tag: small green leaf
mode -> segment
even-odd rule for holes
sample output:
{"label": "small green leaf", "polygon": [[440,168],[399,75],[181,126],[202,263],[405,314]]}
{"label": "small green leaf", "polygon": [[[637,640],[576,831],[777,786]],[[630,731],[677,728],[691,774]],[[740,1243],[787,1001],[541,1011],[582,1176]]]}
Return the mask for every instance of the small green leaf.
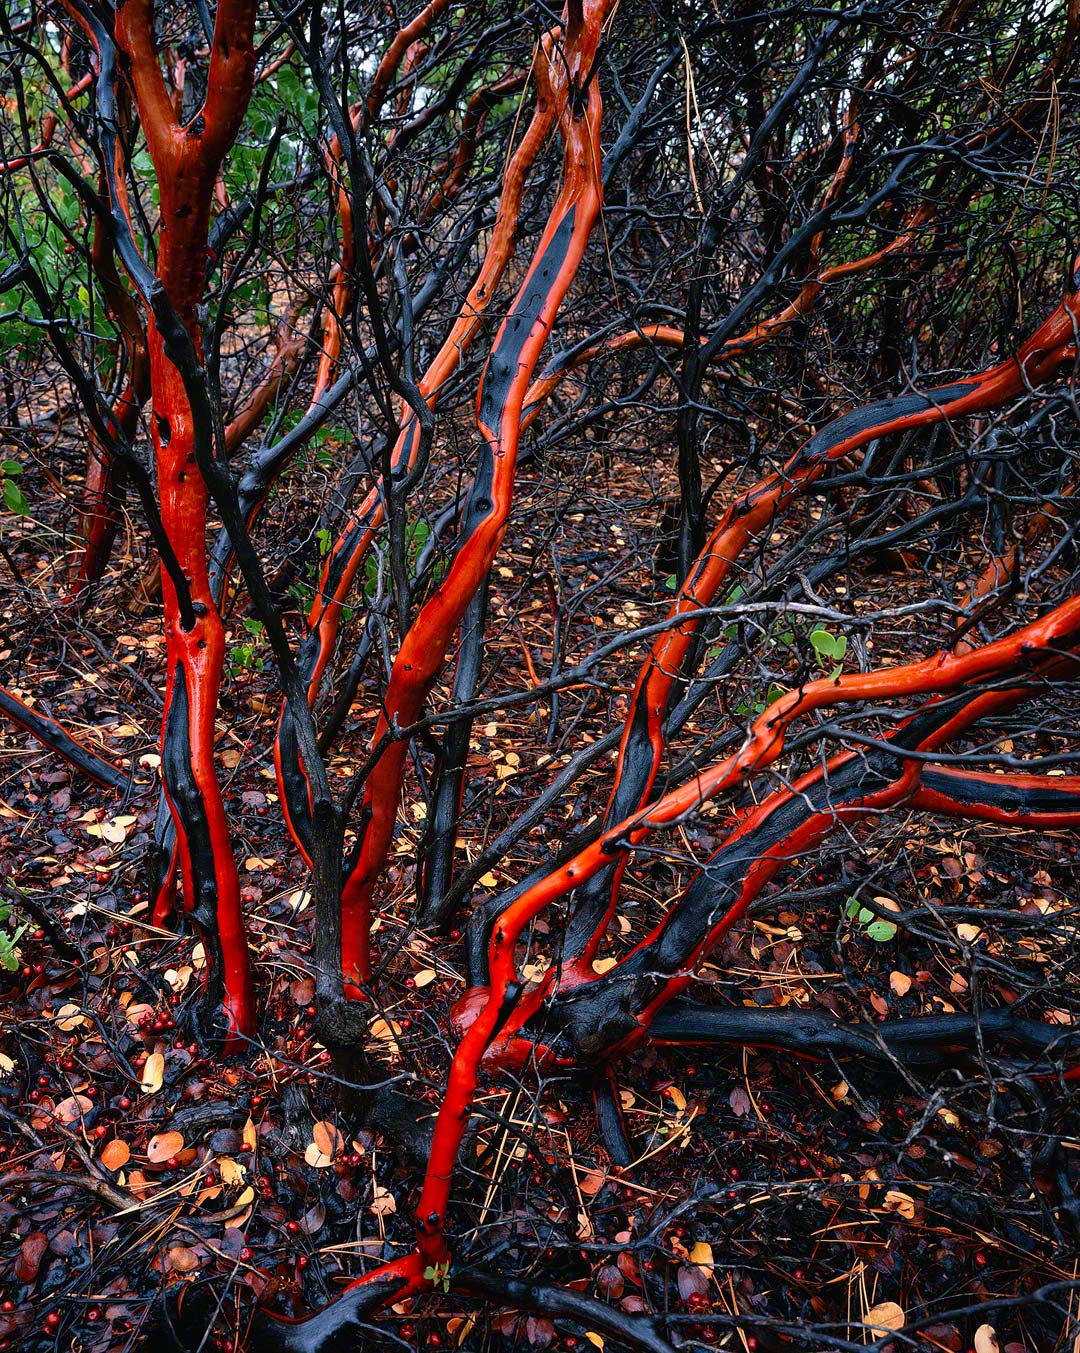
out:
{"label": "small green leaf", "polygon": [[855,917],[860,911],[860,904],[857,898],[853,897],[848,899],[845,909],[845,916],[850,919]]}
{"label": "small green leaf", "polygon": [[6,476],[13,476],[23,473],[24,468],[20,462],[8,459],[0,463],[0,470]]}
{"label": "small green leaf", "polygon": [[2,491],[4,503],[11,512],[18,515],[29,515],[29,505],[17,484],[11,479],[6,478],[3,482]]}
{"label": "small green leaf", "polygon": [[819,656],[825,658],[833,656],[834,648],[834,639],[830,632],[823,629],[816,629],[810,633],[809,637],[811,645]]}
{"label": "small green leaf", "polygon": [[665,588],[668,590],[673,591],[677,590],[677,575],[673,574],[665,580]]}
{"label": "small green leaf", "polygon": [[893,922],[878,919],[867,925],[865,932],[868,938],[878,943],[886,943],[892,940],[897,932],[897,926]]}

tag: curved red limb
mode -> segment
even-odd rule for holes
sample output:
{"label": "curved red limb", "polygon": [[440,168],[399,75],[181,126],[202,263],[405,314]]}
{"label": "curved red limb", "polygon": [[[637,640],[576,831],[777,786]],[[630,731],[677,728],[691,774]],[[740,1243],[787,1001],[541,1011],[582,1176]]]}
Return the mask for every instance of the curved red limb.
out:
{"label": "curved red limb", "polygon": [[[459,547],[448,577],[426,604],[401,643],[374,736],[377,745],[388,730],[413,722],[443,664],[447,649],[471,599],[490,568],[504,532],[511,502],[523,399],[553,320],[582,259],[601,205],[599,166],[600,96],[591,74],[606,3],[588,4],[580,22],[568,24],[562,65],[551,64],[560,81],[556,87],[559,120],[566,142],[563,183],[525,279],[492,347],[478,393],[477,420],[485,438],[481,463],[464,510]],[[406,744],[396,739],[385,749],[368,777],[363,799],[364,834],[344,889],[343,965],[348,982],[365,981],[370,972],[369,937],[372,892],[392,838]]]}
{"label": "curved red limb", "polygon": [[[822,475],[831,462],[885,435],[995,408],[1052,376],[1069,356],[1080,302],[1072,292],[1011,359],[963,381],[917,393],[891,397],[840,416],[803,445],[778,472],[768,476],[735,500],[726,510],[683,585],[668,615],[672,620],[686,614],[687,621],[658,635],[638,678],[624,727],[614,785],[604,819],[607,827],[646,802],[654,784],[664,746],[663,720],[671,690],[697,634],[700,609],[710,604],[745,546],[773,525],[776,515]],[[591,964],[615,909],[622,866],[616,868],[582,890],[567,928],[563,962],[570,979],[589,980]],[[803,692],[794,692],[789,699],[801,702]]]}

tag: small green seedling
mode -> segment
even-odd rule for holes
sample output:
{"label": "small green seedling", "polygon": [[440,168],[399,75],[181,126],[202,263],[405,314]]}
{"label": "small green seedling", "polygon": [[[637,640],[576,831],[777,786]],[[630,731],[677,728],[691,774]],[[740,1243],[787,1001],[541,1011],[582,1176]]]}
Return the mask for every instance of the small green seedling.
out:
{"label": "small green seedling", "polygon": [[845,911],[846,917],[863,927],[866,937],[878,943],[886,943],[892,940],[897,933],[898,928],[895,923],[878,917],[870,910],[862,906],[857,898],[853,897],[848,899]]}
{"label": "small green seedling", "polygon": [[6,928],[6,923],[11,915],[11,906],[7,903],[0,900],[0,928],[0,946],[0,963],[8,972],[16,972],[19,967],[19,959],[16,953],[16,948],[22,936],[28,927],[26,922],[9,932]]}
{"label": "small green seedling", "polygon": [[425,1280],[430,1281],[436,1288],[440,1288],[445,1293],[450,1291],[450,1261],[443,1263],[438,1263],[433,1266],[426,1267],[423,1274]]}
{"label": "small green seedling", "polygon": [[843,660],[849,647],[847,637],[843,635],[834,635],[821,627],[811,632],[809,638],[820,665],[825,668],[831,663],[835,664],[829,678],[834,681],[841,673]]}
{"label": "small green seedling", "polygon": [[249,641],[231,646],[229,650],[231,669],[234,674],[241,669],[258,672],[265,670],[265,662],[258,652],[263,635],[263,622],[247,617],[243,622],[243,627],[250,637]]}

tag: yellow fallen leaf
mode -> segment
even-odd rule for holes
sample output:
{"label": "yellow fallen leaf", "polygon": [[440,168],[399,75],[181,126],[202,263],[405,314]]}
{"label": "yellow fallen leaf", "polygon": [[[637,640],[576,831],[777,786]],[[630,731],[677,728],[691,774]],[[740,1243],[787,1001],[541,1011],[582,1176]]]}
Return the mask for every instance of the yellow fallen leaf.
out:
{"label": "yellow fallen leaf", "polygon": [[916,1214],[915,1202],[910,1195],[898,1190],[888,1190],[885,1195],[884,1206],[886,1211],[895,1212],[906,1220],[912,1220]]}
{"label": "yellow fallen leaf", "polygon": [[144,1094],[153,1094],[159,1092],[163,1086],[164,1064],[163,1054],[155,1052],[148,1056],[142,1072],[141,1087]]}
{"label": "yellow fallen leaf", "polygon": [[602,975],[609,971],[617,965],[617,958],[610,956],[594,960],[592,966],[595,973]]}
{"label": "yellow fallen leaf", "polygon": [[465,1340],[474,1327],[476,1318],[472,1316],[462,1317],[454,1316],[447,1321],[447,1331],[452,1337],[456,1337],[456,1343],[458,1347],[462,1346]]}
{"label": "yellow fallen leaf", "polygon": [[246,1168],[243,1164],[229,1157],[224,1157],[219,1159],[217,1163],[220,1176],[222,1181],[226,1186],[233,1187],[243,1183],[247,1173]]}
{"label": "yellow fallen leaf", "polygon": [[64,1032],[70,1032],[87,1021],[78,1005],[69,1003],[61,1007],[57,1014],[56,1021],[58,1029]]}
{"label": "yellow fallen leaf", "polygon": [[331,1156],[321,1151],[316,1142],[311,1142],[306,1146],[304,1156],[306,1163],[313,1168],[320,1169],[328,1168],[334,1163]]}
{"label": "yellow fallen leaf", "polygon": [[416,987],[420,989],[424,988],[436,979],[437,973],[434,968],[423,968],[416,972],[413,979]]}
{"label": "yellow fallen leaf", "polygon": [[714,1262],[712,1248],[709,1243],[699,1241],[694,1244],[688,1255],[689,1261],[701,1267],[711,1270]]}
{"label": "yellow fallen leaf", "polygon": [[880,1329],[899,1330],[905,1326],[905,1311],[895,1302],[887,1301],[876,1305],[869,1310],[864,1317],[863,1323],[868,1326]]}
{"label": "yellow fallen leaf", "polygon": [[388,1052],[395,1056],[400,1055],[400,1048],[396,1036],[401,1033],[401,1026],[396,1022],[378,1018],[370,1026],[370,1032],[373,1037],[385,1044]]}
{"label": "yellow fallen leaf", "polygon": [[603,1338],[597,1333],[590,1331],[586,1331],[585,1338],[598,1349],[603,1350],[605,1346]]}
{"label": "yellow fallen leaf", "polygon": [[491,889],[497,887],[498,881],[495,875],[489,871],[480,877],[478,881],[481,887]]}

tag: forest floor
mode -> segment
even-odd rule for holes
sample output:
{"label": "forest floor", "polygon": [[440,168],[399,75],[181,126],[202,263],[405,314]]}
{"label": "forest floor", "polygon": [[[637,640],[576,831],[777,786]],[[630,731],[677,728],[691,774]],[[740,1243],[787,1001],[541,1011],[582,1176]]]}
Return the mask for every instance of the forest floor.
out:
{"label": "forest floor", "polygon": [[[236,611],[218,743],[259,985],[261,1047],[232,1062],[206,1056],[192,1039],[187,1016],[200,983],[201,946],[151,925],[143,867],[154,824],[163,640],[156,608],[132,605],[133,581],[147,565],[121,544],[95,607],[83,622],[59,606],[58,541],[71,548],[71,511],[54,476],[28,472],[23,486],[33,513],[4,531],[18,584],[5,571],[0,656],[6,683],[132,773],[126,796],[97,789],[11,726],[0,727],[0,873],[30,895],[34,915],[14,909],[7,932],[19,929],[17,969],[0,975],[0,1347],[105,1353],[165,1338],[162,1313],[217,1312],[207,1348],[247,1349],[254,1298],[293,1315],[323,1306],[352,1275],[409,1250],[419,1165],[343,1117],[325,1052],[313,1041],[312,909],[301,864],[280,823],[271,755],[277,704],[268,653]],[[629,1170],[612,1167],[595,1132],[587,1086],[578,1078],[486,1084],[458,1183],[457,1246],[517,1274],[540,1273],[630,1312],[658,1311],[673,1342],[751,1350],[879,1348],[892,1328],[897,1349],[1030,1353],[1077,1348],[1076,1117],[1065,1089],[991,1057],[897,1075],[755,1048],[733,1053],[651,1048],[617,1065],[618,1085],[639,1158]],[[694,993],[715,1003],[815,1008],[866,1021],[1013,1002],[1020,972],[1042,1019],[1068,1026],[1076,1017],[1076,842],[1067,832],[1029,833],[903,815],[795,861],[705,966]],[[670,594],[639,534],[653,528],[665,486],[616,456],[569,490],[554,469],[526,467],[522,517],[498,561],[485,694],[534,686],[552,670],[553,616],[564,616],[563,663],[662,614]],[[383,1007],[371,1031],[371,1056],[388,1078],[411,1074],[434,1112],[452,1048],[451,1007],[463,990],[459,935],[429,937],[405,927],[423,818],[407,802],[376,925]],[[606,664],[602,681],[476,724],[460,856],[467,861],[546,783],[552,768],[621,717],[641,643]],[[536,1314],[483,1311],[451,1285],[447,1293],[384,1313],[384,1347],[604,1347],[601,1335]],[[724,822],[721,816],[687,829],[683,857],[631,869],[612,956],[639,937]],[[481,894],[518,879],[546,848],[603,810],[613,761],[605,755],[546,823],[479,883]],[[373,702],[362,689],[331,771],[340,780],[363,759]],[[898,917],[896,934],[872,935],[847,903],[865,889]],[[535,925],[526,962],[538,973],[552,957],[554,920]],[[720,696],[698,713],[691,740],[723,712]],[[886,585],[917,587],[900,569]]]}

